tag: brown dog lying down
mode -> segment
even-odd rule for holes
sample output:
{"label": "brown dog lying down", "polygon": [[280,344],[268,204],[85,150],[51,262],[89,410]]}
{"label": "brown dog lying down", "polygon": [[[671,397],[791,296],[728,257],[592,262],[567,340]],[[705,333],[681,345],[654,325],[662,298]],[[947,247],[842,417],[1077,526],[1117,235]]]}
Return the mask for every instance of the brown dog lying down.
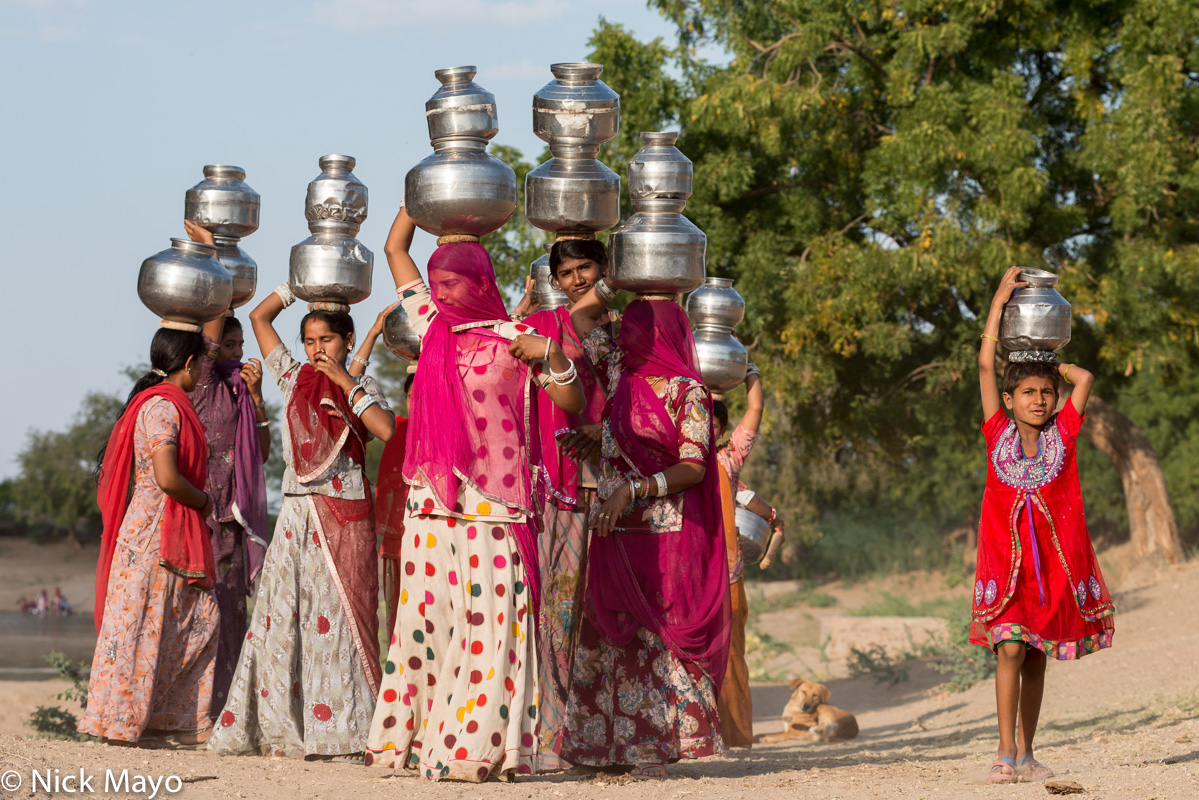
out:
{"label": "brown dog lying down", "polygon": [[782,717],[787,724],[787,729],[780,733],[759,736],[756,740],[765,743],[779,742],[802,737],[808,741],[831,742],[844,741],[857,737],[859,730],[854,714],[826,704],[830,696],[830,690],[821,684],[798,678],[791,681],[792,695],[783,710]]}

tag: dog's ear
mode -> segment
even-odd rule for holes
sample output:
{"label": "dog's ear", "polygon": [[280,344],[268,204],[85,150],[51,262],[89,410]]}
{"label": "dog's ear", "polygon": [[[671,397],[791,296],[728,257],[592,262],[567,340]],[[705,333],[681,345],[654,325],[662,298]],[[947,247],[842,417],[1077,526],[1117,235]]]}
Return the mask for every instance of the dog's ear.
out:
{"label": "dog's ear", "polygon": [[817,694],[820,699],[821,703],[827,703],[831,695],[831,691],[825,686],[821,684],[817,684]]}
{"label": "dog's ear", "polygon": [[794,678],[790,683],[790,689],[793,691],[799,687],[805,680],[801,678]]}

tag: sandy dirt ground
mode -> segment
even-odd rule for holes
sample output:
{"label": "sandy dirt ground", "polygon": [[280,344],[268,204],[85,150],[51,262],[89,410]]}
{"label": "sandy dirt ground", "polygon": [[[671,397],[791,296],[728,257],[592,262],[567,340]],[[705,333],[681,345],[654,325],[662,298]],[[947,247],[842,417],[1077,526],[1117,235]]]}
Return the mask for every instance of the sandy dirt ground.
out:
{"label": "sandy dirt ground", "polygon": [[[203,751],[149,751],[30,739],[22,723],[34,706],[51,702],[63,685],[60,681],[0,681],[0,774],[13,769],[23,784],[16,792],[0,786],[0,798],[66,796],[67,792],[29,792],[31,771],[92,775],[91,789],[70,796],[150,796],[149,783],[139,792],[135,775],[148,776],[151,781],[177,775],[183,788],[170,796],[189,798],[391,798],[402,796],[455,800],[461,796],[593,800],[628,798],[667,800],[833,798],[1028,798],[1048,796],[1043,784],[986,786],[984,780],[997,746],[991,682],[954,695],[941,688],[944,677],[919,662],[910,665],[911,678],[893,688],[864,677],[849,679],[843,666],[821,661],[819,643],[812,641],[822,615],[843,614],[886,592],[904,592],[913,600],[930,596],[958,597],[964,591],[935,575],[821,588],[837,601],[820,609],[797,604],[758,615],[760,631],[800,646],[769,661],[769,669],[797,675],[824,675],[832,691],[832,703],[856,713],[863,733],[855,740],[838,744],[786,743],[731,751],[730,756],[674,765],[667,780],[636,784],[617,776],[585,777],[556,773],[525,778],[514,784],[432,784],[412,776],[347,765],[252,757],[220,758]],[[1192,619],[1199,590],[1199,561],[1172,568],[1127,570],[1105,558],[1119,613],[1114,648],[1074,663],[1050,664],[1037,756],[1057,772],[1059,780],[1076,782],[1084,789],[1083,797],[1158,800],[1199,798],[1199,634]],[[16,571],[27,585],[45,581],[37,574],[63,574],[61,582],[84,581],[57,561],[57,548],[23,551],[19,559],[5,544],[0,551],[0,600],[21,592],[9,585]],[[782,728],[778,715],[790,692],[784,684],[754,686],[755,730],[768,733]],[[105,792],[105,775],[128,771],[130,791]],[[793,593],[794,586],[765,586],[762,598]],[[164,780],[156,796],[169,794]]]}

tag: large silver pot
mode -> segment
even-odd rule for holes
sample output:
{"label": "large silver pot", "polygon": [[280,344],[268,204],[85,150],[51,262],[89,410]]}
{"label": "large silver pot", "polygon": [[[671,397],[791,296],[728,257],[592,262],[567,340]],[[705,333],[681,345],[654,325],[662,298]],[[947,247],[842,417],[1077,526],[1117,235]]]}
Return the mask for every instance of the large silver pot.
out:
{"label": "large silver pot", "polygon": [[610,233],[609,244],[610,271],[607,281],[611,286],[634,293],[683,293],[693,291],[705,281],[706,234],[680,214],[635,213]]}
{"label": "large silver pot", "polygon": [[345,155],[331,154],[320,157],[319,162],[321,172],[308,186],[305,204],[305,215],[312,233],[340,233],[355,237],[368,214],[368,189],[352,172],[356,164],[355,158]]}
{"label": "large silver pot", "polygon": [[405,180],[405,195],[408,214],[420,228],[435,235],[462,234],[481,236],[497,231],[511,218],[516,209],[517,193],[515,173],[512,168],[478,148],[461,149],[439,142],[434,153],[409,170]]}
{"label": "large silver pot", "polygon": [[535,94],[533,101],[533,123],[534,133],[549,144],[554,156],[562,155],[557,148],[570,147],[577,153],[573,158],[594,159],[601,146],[615,138],[619,130],[619,96],[599,79],[604,67],[599,64],[579,62],[553,64],[550,68],[555,78]]}
{"label": "large silver pot", "polygon": [[627,164],[630,198],[634,201],[645,199],[661,198],[686,201],[692,193],[693,183],[693,163],[681,153],[676,146],[678,132],[641,132],[643,146]]}
{"label": "large silver pot", "polygon": [[398,357],[410,362],[415,362],[419,357],[421,349],[421,338],[412,326],[410,319],[402,307],[398,304],[387,316],[384,321],[383,336],[384,343],[388,350]]}
{"label": "large silver pot", "polygon": [[[614,287],[636,293],[683,293],[692,291],[703,283],[706,275],[706,235],[681,214],[691,190],[690,180],[675,175],[669,195],[652,194],[631,197],[635,213],[612,231],[609,240],[610,270],[607,282]],[[658,159],[674,164],[682,156],[672,144],[678,134],[668,133],[642,132],[642,140],[653,145],[639,152],[642,174]],[[630,187],[634,172],[630,161]]]}
{"label": "large silver pot", "polygon": [[498,114],[494,95],[472,81],[477,71],[473,65],[436,70],[435,75],[442,85],[426,104],[426,117],[430,139],[433,144],[446,139],[472,139],[485,144],[498,133]]}
{"label": "large silver pot", "polygon": [[694,331],[694,337],[702,378],[705,385],[714,392],[723,393],[730,391],[745,380],[748,364],[748,353],[745,347],[726,329],[701,328]]}
{"label": "large silver pot", "polygon": [[553,283],[549,256],[553,243],[547,242],[543,245],[546,252],[531,263],[530,270],[530,275],[534,280],[533,294],[539,305],[539,309],[554,309],[569,304],[569,298]]}
{"label": "large silver pot", "polygon": [[291,248],[288,284],[296,297],[309,302],[330,302],[353,304],[366,299],[371,293],[373,265],[373,254],[358,239],[342,234],[330,234],[316,233]]}
{"label": "large silver pot", "polygon": [[204,180],[187,190],[185,197],[185,218],[217,235],[229,237],[245,237],[256,231],[259,226],[261,198],[259,194],[245,183],[245,171],[239,167],[228,165],[207,165],[203,167]]}
{"label": "large silver pot", "polygon": [[705,283],[689,295],[686,306],[689,319],[694,328],[718,328],[730,331],[743,320],[745,312],[745,300],[733,287],[733,279],[711,277],[706,279]]}
{"label": "large silver pot", "polygon": [[1016,290],[1004,309],[1000,330],[1000,341],[1010,353],[1026,351],[1053,351],[1064,347],[1071,340],[1071,305],[1055,288],[1058,278],[1055,273],[1022,266],[1021,280],[1030,283],[1027,287]]}
{"label": "large silver pot", "polygon": [[439,70],[434,74],[443,85],[426,104],[426,114],[434,154],[424,159],[408,172],[405,179],[405,200],[408,214],[419,227],[435,235],[463,234],[482,237],[501,228],[515,212],[517,193],[515,173],[508,165],[486,153],[487,142],[496,134],[498,127],[494,96],[474,83],[475,66]]}
{"label": "large silver pot", "polygon": [[525,192],[525,214],[530,224],[540,229],[556,233],[591,234],[609,229],[620,221],[620,176],[594,158],[567,159],[555,157],[540,165],[526,176]]}
{"label": "large silver pot", "polygon": [[738,505],[735,510],[735,520],[745,563],[749,565],[755,565],[761,562],[766,553],[766,548],[769,542],[771,530],[769,523],[761,517],[743,506]]}
{"label": "large silver pot", "polygon": [[164,320],[186,323],[202,324],[219,316],[229,307],[232,296],[233,279],[217,259],[217,251],[214,246],[179,238],[171,238],[171,247],[144,260],[139,271],[137,290],[139,298],[150,310]]}
{"label": "large silver pot", "polygon": [[239,239],[235,237],[214,236],[218,259],[231,275],[232,281],[232,293],[231,308],[237,308],[246,304],[253,296],[256,290],[257,272],[256,262],[243,250],[239,247]]}

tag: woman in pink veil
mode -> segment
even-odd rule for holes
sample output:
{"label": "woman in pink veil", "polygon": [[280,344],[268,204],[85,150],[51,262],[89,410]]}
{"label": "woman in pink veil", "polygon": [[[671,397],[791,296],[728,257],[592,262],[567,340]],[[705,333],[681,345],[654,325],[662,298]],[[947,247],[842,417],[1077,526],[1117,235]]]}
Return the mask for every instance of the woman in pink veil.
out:
{"label": "woman in pink veil", "polygon": [[410,395],[404,478],[411,485],[402,549],[399,607],[384,665],[382,689],[368,738],[366,764],[392,769],[412,768],[428,779],[480,780],[536,771],[538,723],[535,620],[540,587],[531,465],[536,459],[528,423],[530,391],[535,382],[553,402],[572,414],[583,410],[584,399],[575,368],[553,341],[509,319],[487,251],[477,243],[457,242],[440,246],[429,260],[427,287],[408,253],[415,227],[402,206],[384,247],[401,302],[422,342],[420,364]]}
{"label": "woman in pink veil", "polygon": [[[602,465],[588,561],[584,608],[572,673],[565,721],[556,747],[570,763],[595,767],[627,765],[635,778],[663,778],[667,762],[723,753],[716,696],[727,662],[730,614],[727,571],[710,394],[701,382],[693,338],[685,313],[672,299],[637,299],[626,308],[613,356],[619,379],[603,413]],[[575,308],[571,315],[579,335],[589,335],[612,293],[601,281]]]}

